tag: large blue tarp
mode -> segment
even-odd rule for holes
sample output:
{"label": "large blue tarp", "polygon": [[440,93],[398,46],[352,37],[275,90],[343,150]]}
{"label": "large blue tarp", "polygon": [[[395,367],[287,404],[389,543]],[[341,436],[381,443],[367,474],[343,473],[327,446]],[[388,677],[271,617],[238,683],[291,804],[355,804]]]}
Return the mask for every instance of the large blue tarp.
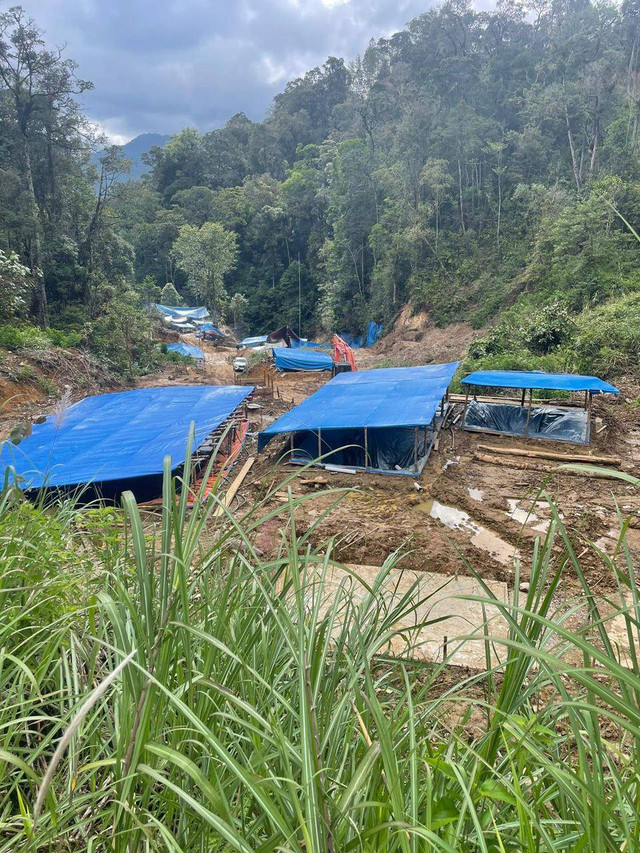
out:
{"label": "large blue tarp", "polygon": [[326,353],[309,350],[278,347],[274,347],[273,351],[276,369],[285,372],[311,371],[315,372],[322,371],[330,371],[333,366],[333,360],[331,356]]}
{"label": "large blue tarp", "polygon": [[171,317],[177,317],[193,319],[204,319],[208,317],[209,313],[206,307],[189,307],[185,308],[173,306],[167,306],[159,304],[155,304],[156,309],[166,316]]}
{"label": "large blue tarp", "polygon": [[300,431],[335,430],[387,427],[430,426],[459,364],[451,363],[414,367],[378,369],[339,374],[315,393],[260,433],[257,445],[261,450],[274,435]]}
{"label": "large blue tarp", "polygon": [[212,333],[220,337],[225,337],[224,333],[217,327],[213,323],[209,322],[205,322],[200,324],[199,325],[199,329],[204,332]]}
{"label": "large blue tarp", "polygon": [[619,393],[618,389],[597,377],[572,374],[555,374],[536,371],[481,370],[470,374],[461,380],[463,384],[490,387],[546,390],[601,393]]}
{"label": "large blue tarp", "polygon": [[238,348],[249,348],[264,345],[268,342],[268,335],[263,335],[261,336],[246,337],[238,344]]}
{"label": "large blue tarp", "polygon": [[292,338],[291,341],[291,349],[299,349],[314,350],[318,349],[323,350],[327,350],[332,349],[330,345],[302,339],[297,340]]}
{"label": "large blue tarp", "polygon": [[189,357],[197,361],[200,360],[204,361],[204,353],[202,349],[196,346],[190,345],[183,342],[173,343],[167,345],[167,352],[175,352],[186,357]]}
{"label": "large blue tarp", "polygon": [[383,326],[373,321],[369,321],[366,334],[363,341],[363,335],[354,335],[346,332],[340,333],[340,337],[353,349],[373,346],[379,338],[383,330]]}
{"label": "large blue tarp", "polygon": [[224,422],[231,413],[253,391],[252,387],[227,386],[217,387],[200,385],[142,389],[87,397],[68,408],[61,417],[54,415],[41,424],[34,425],[32,434],[16,446],[6,441],[0,451],[0,469],[4,475],[7,466],[13,466],[22,479],[21,488],[38,489],[42,487],[68,487],[145,477],[162,473],[164,456],[171,456],[173,471],[184,462],[187,439],[191,421],[195,427],[195,447],[199,446],[209,434]]}

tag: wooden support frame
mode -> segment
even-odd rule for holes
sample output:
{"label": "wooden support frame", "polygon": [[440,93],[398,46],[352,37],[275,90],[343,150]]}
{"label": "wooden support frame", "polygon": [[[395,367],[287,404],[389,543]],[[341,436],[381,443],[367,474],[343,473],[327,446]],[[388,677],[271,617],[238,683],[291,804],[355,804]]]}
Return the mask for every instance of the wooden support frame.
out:
{"label": "wooden support frame", "polygon": [[532,401],[533,393],[532,389],[529,389],[529,399],[528,404],[527,417],[523,436],[526,440],[529,434],[529,428],[532,410]]}

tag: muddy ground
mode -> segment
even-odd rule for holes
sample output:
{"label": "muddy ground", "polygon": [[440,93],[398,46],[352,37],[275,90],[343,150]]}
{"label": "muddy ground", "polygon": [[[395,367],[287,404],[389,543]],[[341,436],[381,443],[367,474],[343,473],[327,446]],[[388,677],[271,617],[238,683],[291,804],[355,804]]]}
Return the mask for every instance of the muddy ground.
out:
{"label": "muddy ground", "polygon": [[[299,532],[317,524],[310,541],[319,550],[332,541],[336,559],[351,565],[381,566],[392,554],[401,554],[399,566],[414,570],[469,577],[475,571],[484,579],[505,582],[512,591],[514,582],[514,553],[520,558],[520,584],[526,589],[535,539],[544,538],[552,514],[546,497],[554,501],[570,534],[590,586],[604,597],[616,592],[614,575],[597,551],[621,559],[615,554],[619,525],[617,511],[631,518],[627,539],[636,558],[640,551],[640,490],[619,480],[580,476],[555,471],[556,463],[511,456],[485,462],[478,458],[478,445],[551,450],[560,454],[585,453],[620,457],[622,472],[640,474],[640,415],[633,403],[640,391],[633,383],[622,380],[620,398],[595,399],[594,410],[597,426],[589,449],[561,443],[524,441],[446,429],[419,478],[370,474],[329,473],[316,468],[300,471],[290,485],[295,496],[318,492],[316,499],[298,507],[296,519]],[[263,453],[257,456],[257,432],[317,390],[329,378],[327,374],[275,374],[262,363],[255,363],[246,375],[236,376],[231,366],[237,349],[204,344],[205,366],[167,365],[161,372],[137,380],[135,388],[177,384],[227,384],[251,382],[259,386],[272,385],[272,393],[255,395],[250,433],[241,458],[258,457],[231,505],[240,513],[273,490],[264,512],[286,501],[286,492],[277,485],[295,469],[281,461],[288,439],[273,439]],[[124,388],[73,351],[67,359],[53,355],[54,364],[35,364],[32,378],[15,381],[23,360],[13,355],[1,366],[0,391],[4,402],[0,417],[0,437],[5,438],[17,420],[34,418],[91,393]],[[402,315],[394,331],[371,349],[355,352],[359,368],[459,360],[477,333],[464,324],[438,330],[424,316]],[[274,552],[285,532],[273,519],[258,530],[255,545],[264,555]],[[569,567],[557,606],[583,596],[576,572]],[[63,393],[62,401],[46,393],[46,384],[40,377],[50,378]]]}

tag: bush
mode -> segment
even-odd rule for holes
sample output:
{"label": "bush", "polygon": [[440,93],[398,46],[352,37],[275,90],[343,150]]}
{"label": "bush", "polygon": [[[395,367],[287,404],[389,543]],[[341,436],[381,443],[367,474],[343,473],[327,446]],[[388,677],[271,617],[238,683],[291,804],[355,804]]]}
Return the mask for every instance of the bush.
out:
{"label": "bush", "polygon": [[613,300],[602,306],[585,312],[578,318],[575,351],[578,367],[584,372],[601,374],[606,377],[612,377],[627,372],[640,376],[640,293],[632,293]]}
{"label": "bush", "polygon": [[51,346],[51,342],[44,331],[38,328],[31,326],[18,326],[7,324],[0,327],[0,347],[12,350],[23,348],[46,349]]}
{"label": "bush", "polygon": [[17,382],[25,382],[33,379],[35,375],[35,371],[33,367],[27,364],[20,366],[16,373],[12,375],[11,380]]}

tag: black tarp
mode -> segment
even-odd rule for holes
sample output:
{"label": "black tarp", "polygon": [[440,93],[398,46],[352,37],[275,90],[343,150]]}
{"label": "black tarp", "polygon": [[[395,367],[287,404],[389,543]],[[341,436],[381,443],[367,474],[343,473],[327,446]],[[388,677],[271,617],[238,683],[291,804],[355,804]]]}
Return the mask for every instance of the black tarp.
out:
{"label": "black tarp", "polygon": [[516,436],[524,436],[526,429],[528,437],[585,444],[589,441],[587,412],[583,409],[571,409],[542,406],[531,406],[531,413],[527,431],[528,407],[497,402],[480,402],[472,399],[468,404],[463,426],[467,429],[500,433]]}
{"label": "black tarp", "polygon": [[[367,468],[380,471],[395,471],[410,474],[416,473],[414,466],[415,450],[415,429],[411,427],[395,427],[391,428],[368,428],[367,437],[367,448],[368,458],[365,466],[365,442],[363,429],[321,430],[321,455],[330,454],[323,459],[323,463],[350,467]],[[314,431],[302,431],[294,433],[294,461],[308,463],[319,456],[318,433]],[[419,471],[428,452],[433,436],[433,430],[429,427],[419,427],[418,432],[417,454]]]}

